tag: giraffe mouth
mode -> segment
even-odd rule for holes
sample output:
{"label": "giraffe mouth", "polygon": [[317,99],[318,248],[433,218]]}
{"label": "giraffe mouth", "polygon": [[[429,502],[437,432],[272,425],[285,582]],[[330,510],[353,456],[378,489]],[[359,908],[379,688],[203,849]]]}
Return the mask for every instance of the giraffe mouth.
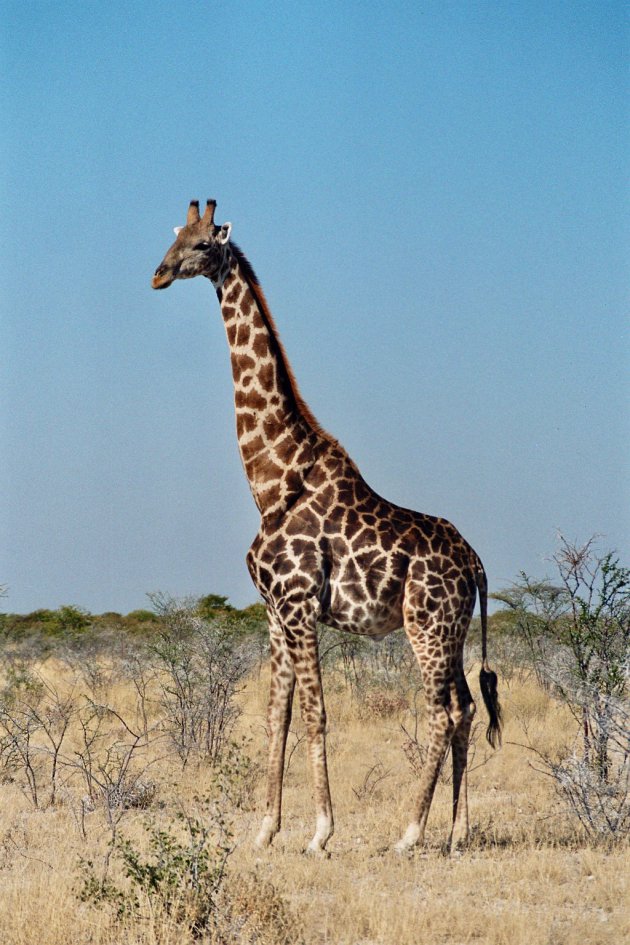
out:
{"label": "giraffe mouth", "polygon": [[156,271],[152,279],[152,288],[157,289],[164,289],[170,286],[173,282],[177,274],[172,270],[161,266]]}

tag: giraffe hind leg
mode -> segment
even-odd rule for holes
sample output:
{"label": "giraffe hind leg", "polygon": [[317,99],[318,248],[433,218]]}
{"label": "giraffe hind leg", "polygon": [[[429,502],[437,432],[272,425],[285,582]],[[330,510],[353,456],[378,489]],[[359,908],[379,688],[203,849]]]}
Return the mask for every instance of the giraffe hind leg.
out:
{"label": "giraffe hind leg", "polygon": [[411,822],[404,836],[395,847],[396,851],[402,853],[423,842],[425,829],[436,784],[449,747],[451,747],[453,770],[453,821],[448,849],[460,848],[467,843],[469,831],[467,785],[467,758],[470,729],[475,710],[473,699],[455,702],[455,698],[446,706],[428,706],[429,729],[429,747],[427,760],[419,793],[416,818]]}
{"label": "giraffe hind leg", "polygon": [[423,770],[416,808],[416,815],[411,821],[404,835],[394,848],[396,852],[403,853],[423,843],[426,824],[437,780],[451,740],[454,728],[450,715],[445,706],[437,704],[428,704],[429,740],[427,759]]}
{"label": "giraffe hind leg", "polygon": [[463,669],[463,659],[459,659],[455,674],[455,680],[451,687],[451,713],[455,724],[452,739],[453,788],[453,820],[450,844],[451,849],[464,846],[468,842],[469,828],[467,786],[468,752],[470,731],[476,708],[466,681]]}
{"label": "giraffe hind leg", "polygon": [[[457,758],[455,762],[457,773],[457,792],[458,810],[462,785],[465,789],[464,735],[467,746],[469,723],[467,729],[463,716],[453,704],[453,694],[456,690],[463,637],[455,621],[441,623],[437,620],[421,625],[417,622],[411,608],[405,613],[405,629],[419,664],[425,691],[428,726],[428,748],[427,759],[422,774],[415,815],[402,838],[395,847],[396,852],[403,853],[423,842],[426,824],[440,770],[458,727],[460,731],[456,744]],[[466,814],[465,804],[460,816]]]}

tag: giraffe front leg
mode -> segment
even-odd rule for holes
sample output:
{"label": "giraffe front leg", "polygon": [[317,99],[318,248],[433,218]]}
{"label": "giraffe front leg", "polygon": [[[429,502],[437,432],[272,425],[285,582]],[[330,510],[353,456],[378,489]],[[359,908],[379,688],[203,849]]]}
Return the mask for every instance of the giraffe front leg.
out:
{"label": "giraffe front leg", "polygon": [[295,672],[284,634],[280,626],[270,616],[271,672],[270,692],[268,708],[269,749],[267,795],[265,816],[255,842],[258,847],[263,848],[269,845],[280,829],[285,750],[292,711],[292,706],[295,683]]}
{"label": "giraffe front leg", "polygon": [[301,599],[286,607],[281,615],[297,680],[300,698],[301,714],[306,728],[309,765],[311,770],[316,806],[316,831],[305,852],[316,855],[323,855],[327,843],[333,833],[334,826],[326,757],[326,717],[319,661],[316,623],[319,606],[317,600],[307,600]]}
{"label": "giraffe front leg", "polygon": [[290,589],[285,595],[279,591],[270,606],[270,632],[275,659],[272,659],[272,686],[269,709],[271,735],[267,810],[258,838],[259,845],[268,844],[279,828],[282,774],[292,695],[295,681],[299,688],[302,717],[306,728],[309,764],[311,769],[316,803],[316,831],[305,852],[313,854],[323,854],[326,844],[333,832],[333,819],[326,759],[325,729],[326,721],[318,654],[317,621],[321,609],[315,585],[312,592],[301,590],[297,593]]}
{"label": "giraffe front leg", "polygon": [[311,680],[315,677],[310,671],[302,683],[300,679],[300,698],[302,714],[306,727],[307,733],[309,763],[312,774],[316,804],[316,831],[305,851],[310,854],[321,855],[334,830],[332,807],[328,777],[326,751],[326,716],[318,661],[316,667],[316,677],[319,682],[319,687],[311,687]]}

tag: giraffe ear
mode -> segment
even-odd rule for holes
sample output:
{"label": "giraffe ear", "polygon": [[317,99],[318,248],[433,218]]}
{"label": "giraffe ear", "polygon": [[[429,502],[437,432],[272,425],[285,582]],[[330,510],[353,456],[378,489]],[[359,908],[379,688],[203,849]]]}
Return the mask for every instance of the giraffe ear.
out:
{"label": "giraffe ear", "polygon": [[173,228],[173,230],[176,236],[178,235],[183,228],[182,226],[177,226]]}
{"label": "giraffe ear", "polygon": [[232,224],[228,222],[222,225],[217,236],[218,243],[225,244],[229,241],[232,225]]}

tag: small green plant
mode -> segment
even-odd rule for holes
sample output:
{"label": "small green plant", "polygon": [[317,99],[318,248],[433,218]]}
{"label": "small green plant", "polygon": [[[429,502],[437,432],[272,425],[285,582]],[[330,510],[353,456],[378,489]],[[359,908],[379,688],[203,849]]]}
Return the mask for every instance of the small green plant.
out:
{"label": "small green plant", "polygon": [[[221,797],[195,798],[196,808],[194,812],[179,811],[167,824],[159,824],[154,815],[144,821],[144,844],[139,845],[127,837],[115,838],[102,875],[98,876],[92,860],[81,860],[82,882],[78,894],[81,901],[100,907],[107,906],[112,908],[117,919],[167,916],[196,938],[212,927],[217,917],[218,897],[225,875],[226,865],[233,848],[231,831]],[[114,882],[109,876],[110,856],[120,866],[124,879],[123,883]]]}
{"label": "small green plant", "polygon": [[81,882],[78,894],[80,900],[101,908],[110,908],[117,921],[166,917],[195,938],[216,927],[225,920],[226,905],[220,895],[225,878],[227,861],[233,849],[232,818],[251,788],[251,764],[239,745],[231,744],[222,763],[210,768],[208,791],[204,796],[196,796],[190,809],[180,809],[171,815],[152,813],[142,821],[142,834],[133,838],[119,828],[121,817],[110,819],[111,834],[100,872],[96,868],[93,860],[80,859]]}

